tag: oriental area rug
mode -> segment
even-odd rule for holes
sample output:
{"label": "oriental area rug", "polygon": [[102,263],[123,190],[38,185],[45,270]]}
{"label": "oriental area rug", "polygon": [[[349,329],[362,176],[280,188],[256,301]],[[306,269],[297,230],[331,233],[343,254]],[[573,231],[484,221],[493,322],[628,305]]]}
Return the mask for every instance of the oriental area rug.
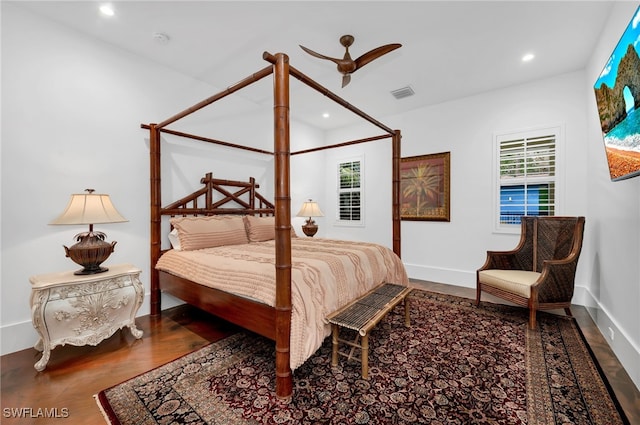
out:
{"label": "oriental area rug", "polygon": [[362,380],[360,363],[341,357],[338,367],[331,367],[331,338],[326,338],[324,345],[294,373],[294,396],[286,403],[275,397],[275,355],[273,342],[252,334],[239,333],[101,392],[95,396],[107,422],[114,425],[189,424],[433,424],[584,424],[605,425],[628,424],[573,318],[538,312],[538,330],[529,331],[527,310],[484,302],[477,308],[470,299],[415,290],[410,296],[412,327],[405,328],[402,305],[389,313],[370,334],[369,380]]}

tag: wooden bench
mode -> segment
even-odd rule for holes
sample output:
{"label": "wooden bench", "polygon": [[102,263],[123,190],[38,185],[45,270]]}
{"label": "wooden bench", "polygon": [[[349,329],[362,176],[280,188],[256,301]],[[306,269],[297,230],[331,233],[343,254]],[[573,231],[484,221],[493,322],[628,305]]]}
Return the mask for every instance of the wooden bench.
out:
{"label": "wooden bench", "polygon": [[[332,326],[332,367],[338,366],[338,355],[360,361],[362,366],[362,379],[368,379],[368,369],[369,333],[379,321],[399,303],[404,300],[405,314],[405,326],[410,327],[409,302],[407,296],[413,289],[400,285],[386,283],[377,287],[340,309],[327,316],[327,320]],[[339,338],[340,328],[346,328],[356,331],[356,336],[354,340],[350,341]],[[350,353],[345,353],[339,351],[339,342],[351,347]],[[359,359],[353,355],[356,348],[361,349],[361,355]]]}

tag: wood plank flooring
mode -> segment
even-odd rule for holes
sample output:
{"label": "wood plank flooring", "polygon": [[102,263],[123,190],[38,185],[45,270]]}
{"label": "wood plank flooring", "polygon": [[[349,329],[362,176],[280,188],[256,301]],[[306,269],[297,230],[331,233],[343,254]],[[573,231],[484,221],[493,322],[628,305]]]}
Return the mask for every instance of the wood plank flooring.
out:
{"label": "wood plank flooring", "polygon": [[[237,330],[234,326],[188,306],[180,306],[163,312],[159,318],[144,316],[137,319],[137,326],[145,332],[141,340],[134,339],[126,328],[95,347],[83,347],[65,346],[54,349],[46,369],[39,373],[32,367],[41,354],[32,348],[1,356],[1,388],[0,392],[2,412],[0,423],[8,425],[29,424],[105,424],[104,420],[92,396],[98,392],[195,350],[211,342],[232,334]],[[575,306],[572,310],[609,380],[631,424],[640,424],[640,393],[609,348],[606,342],[583,307]],[[475,296],[475,290],[415,280],[414,287],[471,298]],[[492,301],[498,300],[483,295],[483,300]],[[47,414],[54,417],[38,417]]]}

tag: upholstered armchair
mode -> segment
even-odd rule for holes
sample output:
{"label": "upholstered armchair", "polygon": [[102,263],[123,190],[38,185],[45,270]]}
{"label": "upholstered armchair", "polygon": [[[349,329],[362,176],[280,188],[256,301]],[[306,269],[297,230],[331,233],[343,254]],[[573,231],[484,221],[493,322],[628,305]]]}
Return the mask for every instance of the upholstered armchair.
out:
{"label": "upholstered armchair", "polygon": [[485,264],[477,272],[477,282],[476,305],[479,305],[482,291],[488,293],[529,309],[529,329],[536,329],[536,314],[538,310],[564,309],[567,315],[571,315],[570,305],[574,290],[574,278],[582,245],[585,217],[562,217],[556,216],[546,217],[522,216],[521,238],[516,248],[510,251],[488,251]]}

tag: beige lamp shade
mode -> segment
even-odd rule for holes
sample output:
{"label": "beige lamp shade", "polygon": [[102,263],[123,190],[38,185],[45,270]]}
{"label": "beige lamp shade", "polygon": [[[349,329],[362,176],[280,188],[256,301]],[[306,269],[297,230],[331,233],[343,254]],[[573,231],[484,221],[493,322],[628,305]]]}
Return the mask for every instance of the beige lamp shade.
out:
{"label": "beige lamp shade", "polygon": [[88,189],[89,193],[83,194],[73,194],[64,212],[50,223],[53,225],[68,225],[95,224],[124,222],[128,221],[116,210],[107,194],[93,194],[91,189]]}
{"label": "beige lamp shade", "polygon": [[300,210],[297,214],[298,217],[320,217],[324,216],[318,205],[315,201],[310,200],[305,202],[304,202]]}

